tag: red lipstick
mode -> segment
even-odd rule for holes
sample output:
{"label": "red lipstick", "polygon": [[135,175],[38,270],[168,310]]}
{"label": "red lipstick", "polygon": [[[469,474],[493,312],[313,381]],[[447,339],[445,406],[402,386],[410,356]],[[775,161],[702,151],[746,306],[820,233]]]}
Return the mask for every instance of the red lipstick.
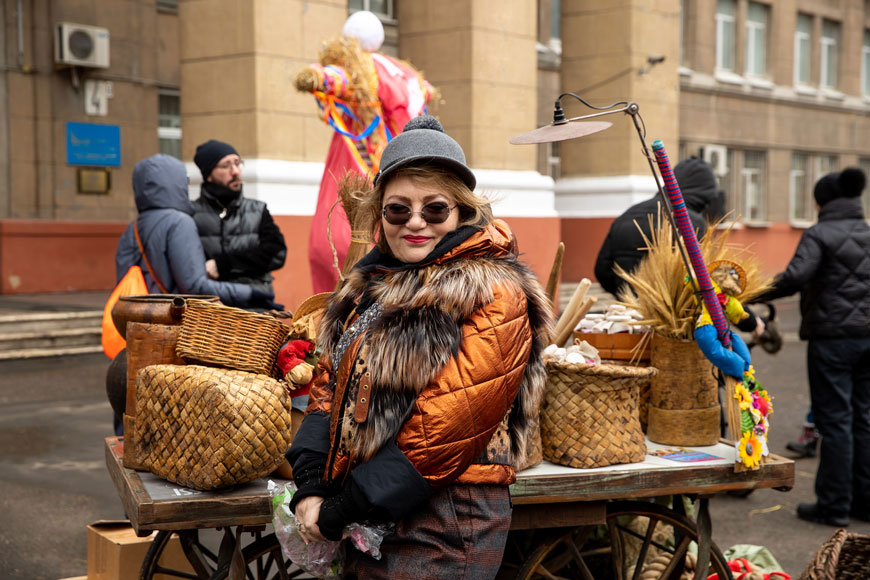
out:
{"label": "red lipstick", "polygon": [[422,244],[428,242],[431,238],[424,236],[415,236],[409,235],[402,238],[410,243],[415,244]]}

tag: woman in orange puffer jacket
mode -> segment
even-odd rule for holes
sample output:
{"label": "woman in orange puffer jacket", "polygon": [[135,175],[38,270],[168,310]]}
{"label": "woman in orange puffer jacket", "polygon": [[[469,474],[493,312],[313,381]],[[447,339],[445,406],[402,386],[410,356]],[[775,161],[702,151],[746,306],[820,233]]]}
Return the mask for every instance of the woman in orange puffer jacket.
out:
{"label": "woman in orange puffer jacket", "polygon": [[307,539],[339,539],[345,525],[355,522],[396,522],[395,532],[384,539],[380,561],[348,549],[345,577],[493,578],[498,570],[510,522],[511,507],[508,486],[515,481],[514,465],[523,458],[531,420],[536,416],[546,376],[541,356],[552,321],[548,302],[533,275],[517,260],[515,242],[506,224],[492,218],[487,200],[474,194],[475,179],[458,144],[430,117],[415,118],[385,149],[374,187],[360,202],[369,216],[376,247],[356,265],[341,289],[332,296],[318,334],[323,349],[305,418],[288,454],[298,488],[292,506]]}

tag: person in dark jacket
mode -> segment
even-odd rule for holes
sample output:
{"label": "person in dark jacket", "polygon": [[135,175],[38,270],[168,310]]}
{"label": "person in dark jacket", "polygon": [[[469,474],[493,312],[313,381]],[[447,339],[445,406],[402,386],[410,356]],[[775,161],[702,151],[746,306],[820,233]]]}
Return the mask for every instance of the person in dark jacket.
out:
{"label": "person in dark jacket", "polygon": [[[243,161],[231,145],[215,140],[210,140],[197,147],[194,160],[203,177],[200,197],[193,202],[195,212],[194,217],[207,258],[206,266],[208,274],[212,279],[249,285],[260,292],[274,295],[272,271],[282,268],[286,257],[285,240],[264,202],[243,197],[241,176]],[[254,305],[244,304],[248,309]]]}
{"label": "person in dark jacket", "polygon": [[[133,170],[133,186],[138,215],[121,237],[116,253],[116,277],[119,282],[133,264],[140,266],[150,293],[161,293],[161,284],[167,293],[217,295],[223,304],[230,306],[255,305],[268,309],[272,303],[273,295],[255,289],[248,285],[211,280],[206,273],[205,256],[193,217],[194,209],[187,192],[188,180],[184,164],[170,156],[158,154],[138,162]],[[153,274],[147,266],[135,238],[134,228],[138,228],[138,233]]]}
{"label": "person in dark jacket", "polygon": [[860,200],[867,178],[860,169],[848,168],[841,172],[825,175],[815,185],[814,196],[819,206],[818,223],[804,232],[794,255],[786,269],[774,279],[774,287],[759,299],[768,300],[800,292],[801,323],[799,333],[801,339],[808,341],[807,362],[812,409],[816,426],[821,434],[818,469],[815,483],[816,503],[800,503],[797,509],[798,516],[806,520],[839,527],[848,525],[850,516],[870,522],[870,227],[865,220]]}
{"label": "person in dark jacket", "polygon": [[[605,290],[616,296],[624,284],[614,271],[614,267],[619,264],[627,273],[633,270],[646,254],[643,234],[650,238],[651,232],[648,216],[653,216],[654,228],[658,223],[660,196],[656,196],[631,207],[614,220],[599,252],[594,271],[596,278]],[[703,213],[709,204],[718,198],[718,185],[711,166],[697,157],[691,157],[680,162],[673,170],[683,195],[692,224],[700,240],[706,232],[707,226]]]}

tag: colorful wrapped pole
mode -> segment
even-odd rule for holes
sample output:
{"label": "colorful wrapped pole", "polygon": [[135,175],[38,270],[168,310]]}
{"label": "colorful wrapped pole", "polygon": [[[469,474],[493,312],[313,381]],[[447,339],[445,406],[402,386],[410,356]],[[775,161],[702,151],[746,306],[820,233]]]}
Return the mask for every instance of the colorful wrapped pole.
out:
{"label": "colorful wrapped pole", "polygon": [[664,186],[673,214],[674,220],[684,242],[704,303],[716,329],[718,337],[724,347],[730,347],[730,334],[728,324],[716,295],[714,287],[708,271],[680,189],[671,167],[667,153],[661,140],[655,140],[651,146],[664,182]]}

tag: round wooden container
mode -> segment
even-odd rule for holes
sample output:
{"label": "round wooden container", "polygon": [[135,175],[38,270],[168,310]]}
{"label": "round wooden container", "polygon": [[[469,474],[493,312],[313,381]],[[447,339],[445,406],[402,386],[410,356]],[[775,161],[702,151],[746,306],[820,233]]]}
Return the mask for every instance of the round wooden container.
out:
{"label": "round wooden container", "polygon": [[702,446],[716,444],[720,437],[720,408],[718,400],[718,384],[713,372],[713,365],[704,356],[694,341],[675,339],[654,335],[651,342],[651,363],[660,372],[651,378],[650,400],[647,436],[653,442],[669,445]]}

